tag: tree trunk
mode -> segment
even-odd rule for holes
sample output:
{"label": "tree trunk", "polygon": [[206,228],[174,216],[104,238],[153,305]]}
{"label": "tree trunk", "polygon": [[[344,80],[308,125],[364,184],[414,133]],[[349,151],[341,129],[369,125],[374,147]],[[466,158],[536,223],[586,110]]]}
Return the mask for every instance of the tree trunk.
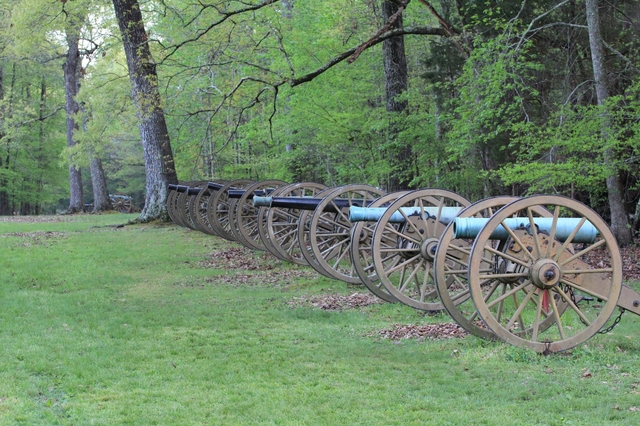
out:
{"label": "tree trunk", "polygon": [[[64,68],[65,90],[66,130],[67,146],[72,147],[75,145],[74,132],[78,127],[75,119],[79,109],[75,99],[78,92],[78,78],[81,62],[79,52],[79,30],[75,27],[71,25],[66,29],[66,34],[68,49],[67,58]],[[82,212],[84,208],[84,204],[82,178],[80,169],[75,167],[71,162],[69,166],[70,194],[70,201],[67,213],[73,213]]]}
{"label": "tree trunk", "polygon": [[158,219],[168,220],[166,205],[168,193],[167,184],[177,184],[177,179],[169,137],[164,115],[160,100],[156,69],[147,41],[147,36],[139,5],[137,0],[113,0],[114,9],[120,30],[122,34],[123,44],[126,56],[134,101],[136,105],[145,163],[146,181],[146,196],[145,205],[138,219],[143,222]]}
{"label": "tree trunk", "polygon": [[[413,177],[413,162],[411,146],[404,146],[398,143],[397,138],[401,130],[400,123],[408,106],[406,100],[399,100],[399,96],[406,92],[408,85],[408,74],[404,43],[404,38],[400,36],[384,40],[382,45],[386,101],[386,110],[391,114],[387,140],[387,152],[391,169],[391,174],[387,188],[389,192],[407,189]],[[387,23],[391,17],[399,11],[399,4],[392,0],[385,0],[382,4],[382,12],[383,24]],[[402,13],[400,13],[389,29],[403,28]]]}
{"label": "tree trunk", "polygon": [[609,96],[606,84],[606,75],[603,60],[603,49],[597,0],[586,0],[585,4],[592,62],[598,105],[603,108],[602,121],[602,134],[605,141],[605,163],[614,168],[606,179],[611,219],[611,229],[619,244],[623,246],[632,243],[632,235],[623,199],[623,193],[619,170],[613,151],[609,146],[607,139],[610,132],[610,121],[608,112],[604,110],[606,101]]}
{"label": "tree trunk", "polygon": [[100,159],[94,156],[90,161],[90,169],[94,200],[92,213],[98,213],[104,211],[113,209],[110,197],[109,197],[104,170]]}

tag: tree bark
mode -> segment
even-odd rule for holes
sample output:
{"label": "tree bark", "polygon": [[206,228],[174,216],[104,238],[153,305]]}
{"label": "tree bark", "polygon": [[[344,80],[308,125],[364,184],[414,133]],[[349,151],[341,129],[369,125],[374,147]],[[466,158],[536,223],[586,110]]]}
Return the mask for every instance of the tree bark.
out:
{"label": "tree bark", "polygon": [[[79,106],[75,99],[78,92],[78,77],[81,64],[79,52],[79,31],[76,26],[70,25],[66,31],[66,36],[68,48],[66,63],[64,65],[65,95],[66,125],[66,130],[67,146],[72,147],[76,144],[74,137],[74,132],[78,127],[75,119],[79,110]],[[83,188],[81,171],[73,165],[71,157],[69,168],[70,192],[70,202],[66,213],[73,213],[82,212],[84,208]]]}
{"label": "tree bark", "polygon": [[163,110],[161,106],[156,67],[147,42],[148,41],[140,8],[137,0],[113,0],[116,17],[122,36],[124,49],[126,55],[133,96],[140,122],[139,126],[145,162],[146,182],[146,195],[145,206],[137,220],[144,222],[156,219],[168,220],[166,205],[168,193],[167,185],[177,183],[177,177],[167,128]]}
{"label": "tree bark", "polygon": [[110,197],[109,197],[104,170],[100,158],[94,156],[90,161],[90,169],[94,200],[92,213],[97,213],[113,209]]}
{"label": "tree bark", "polygon": [[605,108],[606,101],[609,96],[606,81],[606,74],[603,59],[603,44],[600,29],[600,21],[597,0],[586,0],[585,4],[592,62],[598,105],[603,108],[602,121],[602,134],[605,141],[605,163],[613,168],[606,179],[606,185],[608,193],[608,199],[611,217],[611,229],[619,244],[623,246],[632,243],[632,234],[624,203],[622,186],[620,182],[620,172],[616,164],[615,154],[607,141],[610,130],[610,122],[609,115]]}
{"label": "tree bark", "polygon": [[[387,190],[390,192],[407,189],[413,177],[413,163],[411,146],[399,144],[397,139],[401,129],[400,122],[408,105],[406,100],[398,99],[408,89],[408,74],[403,35],[384,40],[382,44],[384,75],[385,81],[386,109],[391,115],[387,139],[387,150],[391,171]],[[388,23],[390,19],[395,19],[389,29],[403,28],[402,12],[398,3],[393,0],[384,0],[382,4],[382,11],[383,25]]]}

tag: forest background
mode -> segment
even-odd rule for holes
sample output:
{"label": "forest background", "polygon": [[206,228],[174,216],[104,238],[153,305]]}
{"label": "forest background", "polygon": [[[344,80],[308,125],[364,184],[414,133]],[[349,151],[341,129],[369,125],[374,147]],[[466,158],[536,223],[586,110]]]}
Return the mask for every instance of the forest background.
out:
{"label": "forest background", "polygon": [[[473,201],[494,195],[563,194],[587,203],[612,223],[619,242],[628,243],[640,224],[639,137],[640,97],[640,9],[638,1],[555,0],[551,1],[371,0],[277,1],[101,0],[0,0],[0,214],[45,214],[71,210],[70,206],[95,201],[96,182],[105,182],[105,191],[130,195],[140,207],[149,197],[149,163],[143,148],[148,104],[164,113],[171,152],[159,156],[176,171],[178,180],[281,179],[291,182],[314,181],[328,184],[369,183],[389,190],[434,187],[453,190]],[[131,85],[139,74],[128,72],[128,56],[149,49],[147,79],[160,93],[138,98]],[[113,8],[127,11],[140,7],[142,41],[131,40]],[[95,179],[94,171],[101,169],[104,177]]]}

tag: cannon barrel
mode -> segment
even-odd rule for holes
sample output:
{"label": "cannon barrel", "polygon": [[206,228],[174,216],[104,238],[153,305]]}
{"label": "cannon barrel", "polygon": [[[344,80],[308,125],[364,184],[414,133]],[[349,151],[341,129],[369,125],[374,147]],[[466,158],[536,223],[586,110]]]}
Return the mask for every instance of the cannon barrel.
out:
{"label": "cannon barrel", "polygon": [[[467,239],[475,239],[489,219],[485,218],[472,218],[456,218],[453,225],[453,234],[454,238]],[[556,226],[555,238],[563,243],[570,236],[581,220],[580,218],[558,218]],[[571,241],[575,243],[593,243],[598,233],[596,227],[588,221],[585,221]],[[528,218],[506,218],[503,223],[513,230],[518,229],[528,229],[530,225]],[[534,222],[538,232],[549,234],[552,228],[553,218],[535,217]],[[510,236],[501,224],[492,232],[490,239],[504,240]]]}
{"label": "cannon barrel", "polygon": [[[269,197],[257,196],[253,198],[253,203],[255,207],[272,207],[314,211],[323,200],[322,198],[306,197]],[[336,208],[347,208],[353,205],[363,205],[363,199],[354,199],[334,198],[324,209],[325,212],[337,212]]]}
{"label": "cannon barrel", "polygon": [[[227,191],[229,199],[240,199],[246,192],[246,190],[232,188],[234,189],[230,189]],[[253,193],[248,195],[247,199],[252,199],[257,196],[264,196],[267,192],[267,191],[271,191],[274,189],[269,189],[266,191],[264,190],[257,190],[253,191]]]}
{"label": "cannon barrel", "polygon": [[185,185],[175,185],[175,190],[178,192],[182,192],[180,193],[186,192],[189,188],[189,186]]}
{"label": "cannon barrel", "polygon": [[222,184],[214,182],[208,182],[207,184],[208,188],[216,191],[219,190],[224,187],[224,184]]}
{"label": "cannon barrel", "polygon": [[[395,211],[389,219],[389,223],[401,223],[405,222],[405,216],[409,217],[414,216],[419,216],[423,213],[435,217],[439,214],[441,223],[449,224],[458,214],[462,208],[460,207],[403,207],[399,211]],[[349,215],[350,222],[377,222],[388,209],[384,207],[377,207],[373,208],[355,206],[350,208]]]}
{"label": "cannon barrel", "polygon": [[200,193],[201,189],[200,187],[189,187],[186,192],[187,192],[188,195],[197,195]]}
{"label": "cannon barrel", "polygon": [[169,190],[173,190],[173,191],[177,190],[178,185],[176,184],[168,184],[168,188]]}

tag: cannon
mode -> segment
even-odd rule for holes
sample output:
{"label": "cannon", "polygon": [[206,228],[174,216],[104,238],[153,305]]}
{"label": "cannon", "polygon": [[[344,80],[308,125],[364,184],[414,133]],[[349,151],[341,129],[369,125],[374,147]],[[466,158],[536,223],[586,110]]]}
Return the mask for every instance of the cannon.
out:
{"label": "cannon", "polygon": [[108,194],[111,201],[113,209],[121,213],[132,213],[134,210],[133,202],[131,197],[126,195],[116,194]]}
{"label": "cannon", "polygon": [[[466,330],[484,339],[501,339],[511,344],[541,353],[551,353],[569,349],[585,341],[611,323],[614,309],[640,314],[640,294],[622,284],[622,265],[619,251],[614,238],[604,221],[592,210],[574,200],[559,196],[497,197],[473,203],[450,191],[432,189],[386,194],[375,188],[361,185],[327,188],[320,184],[276,184],[270,183],[251,183],[244,186],[195,182],[170,187],[170,213],[177,223],[194,226],[200,218],[225,212],[231,236],[249,247],[265,249],[281,259],[309,264],[321,274],[352,283],[363,283],[375,294],[389,302],[399,301],[415,308],[430,311],[444,309]],[[221,208],[215,213],[211,212],[216,194],[223,194]],[[194,202],[201,195],[206,202]],[[597,256],[598,263],[589,260]]]}
{"label": "cannon", "polygon": [[348,219],[348,209],[353,205],[361,206],[368,205],[385,192],[370,185],[348,185],[340,187],[324,189],[313,197],[283,197],[267,200],[253,200],[258,204],[300,211],[297,219],[296,238],[301,258],[318,272],[330,278],[338,279],[353,284],[360,284],[361,282],[351,263],[349,252],[351,240],[351,229],[353,225]]}
{"label": "cannon", "polygon": [[[309,265],[302,254],[297,238],[297,229],[299,225],[299,220],[302,210],[291,206],[278,207],[272,205],[266,206],[260,202],[259,197],[253,197],[253,205],[258,208],[258,231],[261,240],[268,251],[282,260],[302,265]],[[273,197],[296,198],[308,198],[316,196],[320,192],[327,189],[326,185],[313,182],[303,182],[285,186],[277,189],[269,195]]]}
{"label": "cannon", "polygon": [[[615,238],[602,218],[588,207],[570,198],[549,195],[529,197],[511,202],[497,211],[478,232],[469,255],[468,272],[470,294],[479,317],[495,335],[516,346],[532,349],[540,353],[551,353],[569,349],[587,340],[603,328],[617,307],[640,315],[640,294],[622,284],[622,260]],[[591,225],[597,230],[597,237],[592,241],[578,241],[581,230]],[[551,213],[551,226],[546,230],[540,230],[535,221],[541,216],[547,216]],[[520,217],[530,226],[511,228],[508,218]],[[496,240],[491,236],[502,226],[509,235],[506,239]],[[579,219],[566,230],[562,230],[566,218]],[[588,262],[589,255],[598,253],[598,263],[594,265]],[[541,207],[548,211],[541,215]]]}
{"label": "cannon", "polygon": [[428,311],[438,311],[444,308],[438,297],[435,282],[435,270],[433,257],[444,228],[462,208],[470,204],[468,200],[454,192],[438,189],[424,189],[409,192],[398,198],[386,208],[373,210],[371,215],[360,215],[354,214],[353,218],[376,222],[371,238],[371,255],[376,278],[393,298],[417,309]]}
{"label": "cannon", "polygon": [[[610,319],[614,308],[640,314],[640,294],[622,284],[622,265],[619,251],[614,238],[606,224],[595,212],[575,200],[558,196],[535,196],[522,199],[499,197],[481,201],[464,209],[455,220],[450,220],[435,247],[435,257],[427,239],[423,239],[419,256],[425,261],[432,259],[436,290],[444,307],[458,323],[475,335],[488,339],[499,338],[509,343],[541,353],[550,353],[567,350],[585,341],[601,330]],[[406,253],[410,241],[415,252],[419,241],[414,237],[422,228],[417,226],[413,233],[401,229],[409,227],[413,216],[407,216],[404,221],[391,220],[394,213],[390,206],[381,217],[374,232],[374,243],[380,239],[379,230],[395,222],[395,243],[390,241],[386,252]],[[406,279],[391,283],[418,286],[419,280]],[[589,255],[597,253],[597,265],[588,262]],[[403,278],[415,272],[404,270]],[[407,269],[398,262],[394,268]],[[425,209],[422,214],[425,218],[429,213]]]}

